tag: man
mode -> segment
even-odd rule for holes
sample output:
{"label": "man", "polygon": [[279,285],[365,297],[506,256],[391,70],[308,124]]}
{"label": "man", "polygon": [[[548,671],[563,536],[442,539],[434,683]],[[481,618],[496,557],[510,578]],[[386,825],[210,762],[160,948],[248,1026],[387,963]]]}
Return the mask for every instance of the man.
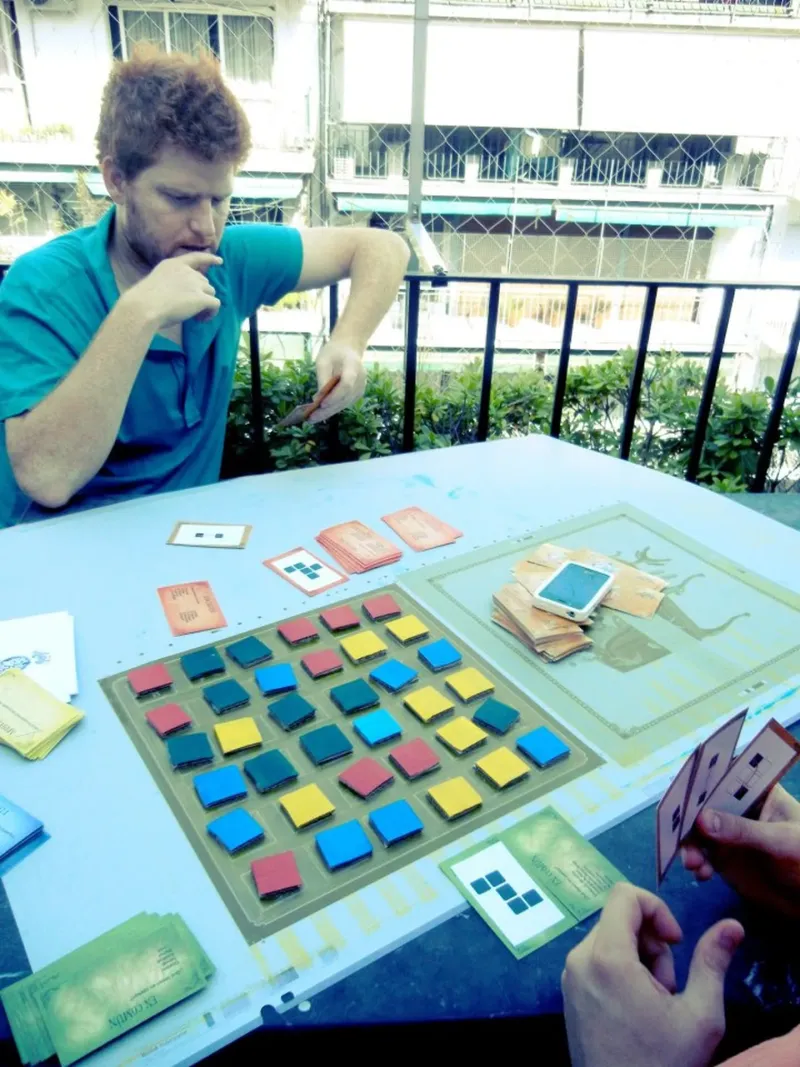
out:
{"label": "man", "polygon": [[316,360],[320,386],[336,375],[341,380],[315,417],[324,420],[361,396],[366,378],[362,360],[369,339],[393,301],[407,265],[408,251],[401,238],[385,231],[352,228],[300,230],[259,224],[225,227],[237,168],[249,154],[250,136],[246,117],[211,57],[191,58],[145,49],[115,67],[104,91],[97,140],[101,169],[113,206],[97,225],[64,235],[17,259],[0,286],[0,452],[0,527],[52,514],[215,481],[219,476],[227,411],[242,322],[262,304],[274,304],[288,292],[319,288],[349,277],[351,294],[334,331]]}
{"label": "man", "polygon": [[[562,982],[572,1067],[708,1067],[725,1030],[723,995],[726,971],[745,933],[735,920],[723,920],[707,931],[695,948],[685,990],[677,993],[671,946],[681,939],[681,929],[665,904],[649,892],[624,884],[614,887],[600,920],[588,937],[569,955]],[[700,814],[694,841],[683,852],[683,864],[704,882],[717,870],[745,897],[785,917],[788,937],[800,918],[800,804],[778,785],[768,797],[758,821],[707,811]],[[785,1036],[758,1046],[726,1062],[725,1067],[797,1067],[800,1062],[800,1026]]]}

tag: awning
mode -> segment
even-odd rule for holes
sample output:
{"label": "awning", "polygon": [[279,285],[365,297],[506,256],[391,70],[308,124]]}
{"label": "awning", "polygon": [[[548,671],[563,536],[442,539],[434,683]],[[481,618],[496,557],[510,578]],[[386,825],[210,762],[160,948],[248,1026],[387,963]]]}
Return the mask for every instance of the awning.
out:
{"label": "awning", "polygon": [[[422,205],[422,214],[429,216],[439,215],[450,216],[536,217],[550,216],[553,206],[551,202],[468,200],[424,199]],[[337,196],[337,207],[340,212],[372,212],[390,214],[406,214],[408,209],[408,200],[404,197],[374,197],[355,195]]]}
{"label": "awning", "polygon": [[[237,199],[260,200],[291,200],[299,197],[302,187],[302,179],[265,176],[237,176],[234,181],[233,197]],[[86,185],[94,196],[103,196],[107,195],[102,177],[97,171],[85,174]]]}
{"label": "awning", "polygon": [[660,226],[683,227],[738,228],[750,226],[762,226],[768,217],[768,212],[761,210],[709,207],[698,209],[627,206],[564,205],[559,203],[556,207],[556,221],[590,224],[637,225],[655,227]]}

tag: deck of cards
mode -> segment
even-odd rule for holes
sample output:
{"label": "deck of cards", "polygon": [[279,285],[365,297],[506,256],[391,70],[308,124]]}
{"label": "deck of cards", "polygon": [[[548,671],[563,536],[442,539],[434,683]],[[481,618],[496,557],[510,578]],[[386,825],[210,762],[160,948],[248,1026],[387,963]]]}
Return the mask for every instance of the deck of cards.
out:
{"label": "deck of cards", "polygon": [[11,668],[0,675],[0,743],[13,749],[26,759],[35,760],[44,758],[84,716],[82,712],[58,699],[18,668]]}
{"label": "deck of cards", "polygon": [[692,752],[665,793],[657,808],[656,829],[657,879],[661,883],[682,844],[689,835],[701,811],[706,807],[722,812],[745,817],[800,758],[800,743],[774,719],[769,721],[736,759],[734,755],[747,713],[747,708],[741,710]]}
{"label": "deck of cards", "polygon": [[375,531],[358,521],[350,521],[323,530],[315,539],[343,568],[347,573],[357,574],[397,562],[402,556],[402,551]]}

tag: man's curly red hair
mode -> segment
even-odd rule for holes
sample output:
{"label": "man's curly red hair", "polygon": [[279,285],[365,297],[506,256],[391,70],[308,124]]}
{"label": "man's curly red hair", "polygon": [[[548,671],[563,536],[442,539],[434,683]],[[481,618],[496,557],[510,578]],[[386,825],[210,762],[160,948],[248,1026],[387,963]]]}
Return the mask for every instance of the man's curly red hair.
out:
{"label": "man's curly red hair", "polygon": [[249,123],[239,102],[224,81],[217,61],[208,54],[192,57],[176,53],[166,54],[153,45],[138,45],[129,61],[116,62],[104,89],[96,139],[99,162],[110,156],[126,180],[130,180],[154,163],[164,146],[171,145],[207,162],[229,161],[237,167],[247,158],[251,145]]}

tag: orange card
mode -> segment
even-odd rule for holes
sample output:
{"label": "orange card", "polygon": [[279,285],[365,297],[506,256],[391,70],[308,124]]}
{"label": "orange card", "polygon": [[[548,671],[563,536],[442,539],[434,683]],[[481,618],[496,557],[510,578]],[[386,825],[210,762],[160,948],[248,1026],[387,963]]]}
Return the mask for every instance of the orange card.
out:
{"label": "orange card", "polygon": [[159,587],[157,591],[170,628],[175,637],[225,627],[227,623],[207,580],[178,585]]}

